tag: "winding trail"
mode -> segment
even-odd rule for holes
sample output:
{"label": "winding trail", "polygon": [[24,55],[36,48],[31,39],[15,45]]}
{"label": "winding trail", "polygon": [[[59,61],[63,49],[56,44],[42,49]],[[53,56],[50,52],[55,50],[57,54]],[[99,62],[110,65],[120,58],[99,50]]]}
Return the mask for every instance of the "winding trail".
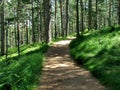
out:
{"label": "winding trail", "polygon": [[68,44],[70,43],[71,39],[72,38],[68,38],[68,40],[65,40],[54,43],[49,49],[46,54],[46,59],[44,63],[44,66],[42,75],[39,88],[37,89],[40,90],[106,90],[90,73],[90,72],[76,65],[73,61],[69,54],[69,49]]}

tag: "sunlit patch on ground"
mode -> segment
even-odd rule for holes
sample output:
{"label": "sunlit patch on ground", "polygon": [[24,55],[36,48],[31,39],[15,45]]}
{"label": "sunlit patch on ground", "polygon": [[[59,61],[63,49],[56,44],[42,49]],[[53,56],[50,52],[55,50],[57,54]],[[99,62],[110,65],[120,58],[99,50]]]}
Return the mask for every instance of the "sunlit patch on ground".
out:
{"label": "sunlit patch on ground", "polygon": [[68,65],[66,64],[54,64],[45,66],[45,67],[51,68],[64,67],[68,67]]}
{"label": "sunlit patch on ground", "polygon": [[71,42],[70,37],[68,40],[60,41],[56,43],[55,43],[51,46],[46,54],[46,58],[43,70],[42,79],[40,85],[41,86],[37,89],[40,90],[105,90],[103,86],[99,84],[97,80],[94,78],[92,76],[88,71],[75,65],[75,64],[69,54],[68,44]]}
{"label": "sunlit patch on ground", "polygon": [[68,40],[59,41],[54,43],[53,45],[57,46],[66,45],[70,43],[71,41],[71,39],[75,39],[75,37],[68,37]]}
{"label": "sunlit patch on ground", "polygon": [[61,45],[59,46],[64,45],[71,43],[70,42],[70,40],[66,40],[64,41],[60,41],[53,44],[54,45],[56,46]]}

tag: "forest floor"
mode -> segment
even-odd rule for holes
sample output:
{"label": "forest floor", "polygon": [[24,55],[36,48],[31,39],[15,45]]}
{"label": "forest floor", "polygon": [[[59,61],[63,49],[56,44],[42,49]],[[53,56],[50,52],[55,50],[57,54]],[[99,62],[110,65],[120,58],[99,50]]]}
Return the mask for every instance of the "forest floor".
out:
{"label": "forest floor", "polygon": [[66,40],[60,41],[52,44],[50,48],[48,50],[46,54],[46,59],[44,63],[44,66],[42,75],[40,79],[40,85],[38,89],[39,90],[105,90],[105,87],[101,85],[97,79],[91,75],[91,73],[85,69],[75,64],[70,55],[69,54],[69,44],[72,39],[73,38],[69,38]]}

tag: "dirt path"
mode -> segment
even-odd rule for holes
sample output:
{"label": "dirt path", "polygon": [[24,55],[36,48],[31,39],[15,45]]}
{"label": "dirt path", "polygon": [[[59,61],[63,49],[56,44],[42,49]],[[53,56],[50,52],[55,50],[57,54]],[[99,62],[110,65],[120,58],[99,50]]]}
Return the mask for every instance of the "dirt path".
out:
{"label": "dirt path", "polygon": [[46,62],[45,60],[42,76],[40,86],[38,89],[39,90],[105,90],[103,86],[99,84],[97,80],[93,77],[92,76],[89,72],[82,68],[77,66],[73,61],[69,54],[69,50],[68,45],[69,44],[71,40],[69,39],[67,40],[66,40],[55,43],[51,46],[46,54]]}

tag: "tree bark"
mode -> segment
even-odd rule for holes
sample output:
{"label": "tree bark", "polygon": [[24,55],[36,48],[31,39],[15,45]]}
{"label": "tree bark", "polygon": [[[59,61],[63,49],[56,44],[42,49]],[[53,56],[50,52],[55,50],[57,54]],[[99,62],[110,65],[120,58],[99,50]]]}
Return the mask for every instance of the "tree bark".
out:
{"label": "tree bark", "polygon": [[118,0],[119,4],[118,11],[119,12],[118,17],[118,23],[120,26],[120,0]]}
{"label": "tree bark", "polygon": [[89,30],[92,29],[92,13],[91,15],[92,11],[92,0],[89,0],[89,5],[88,18],[88,28]]}
{"label": "tree bark", "polygon": [[51,8],[51,0],[45,0],[43,1],[44,9],[44,24],[45,34],[46,38],[45,39],[46,43],[52,42],[51,41],[51,10],[50,12]]}
{"label": "tree bark", "polygon": [[111,10],[112,0],[109,0],[109,16],[108,21],[110,27],[111,25]]}
{"label": "tree bark", "polygon": [[35,0],[32,0],[31,4],[32,2],[32,41],[33,43],[36,42],[35,32],[35,28],[33,27],[35,27],[34,22],[34,5],[33,1]]}
{"label": "tree bark", "polygon": [[64,38],[64,34],[63,25],[63,2],[64,1],[60,0],[60,10],[61,22],[61,27],[62,35]]}
{"label": "tree bark", "polygon": [[18,55],[20,55],[20,24],[19,26],[20,22],[20,0],[18,0],[17,11],[17,39],[18,41],[17,42],[18,46],[17,44],[18,50]]}
{"label": "tree bark", "polygon": [[96,9],[96,13],[95,24],[95,30],[97,30],[97,23],[98,17],[97,19],[98,11],[98,0],[96,0],[96,7],[95,5]]}
{"label": "tree bark", "polygon": [[84,17],[83,18],[84,11],[83,6],[83,2],[84,1],[80,0],[81,10],[81,32],[85,31],[84,30],[84,19],[83,21]]}
{"label": "tree bark", "polygon": [[29,37],[28,32],[28,20],[26,20],[26,44],[29,44],[28,37],[29,39],[28,35]]}
{"label": "tree bark", "polygon": [[79,31],[80,31],[79,28],[79,0],[77,0],[76,3],[76,26],[77,38],[80,36]]}
{"label": "tree bark", "polygon": [[57,37],[57,0],[55,0],[55,40]]}
{"label": "tree bark", "polygon": [[5,35],[4,22],[4,1],[1,1],[2,5],[1,6],[1,55],[4,55],[5,53]]}
{"label": "tree bark", "polygon": [[69,0],[66,0],[66,11],[65,9],[66,13],[66,18],[65,31],[66,31],[65,34],[67,37],[68,33],[68,20],[69,16],[68,11],[69,4]]}

